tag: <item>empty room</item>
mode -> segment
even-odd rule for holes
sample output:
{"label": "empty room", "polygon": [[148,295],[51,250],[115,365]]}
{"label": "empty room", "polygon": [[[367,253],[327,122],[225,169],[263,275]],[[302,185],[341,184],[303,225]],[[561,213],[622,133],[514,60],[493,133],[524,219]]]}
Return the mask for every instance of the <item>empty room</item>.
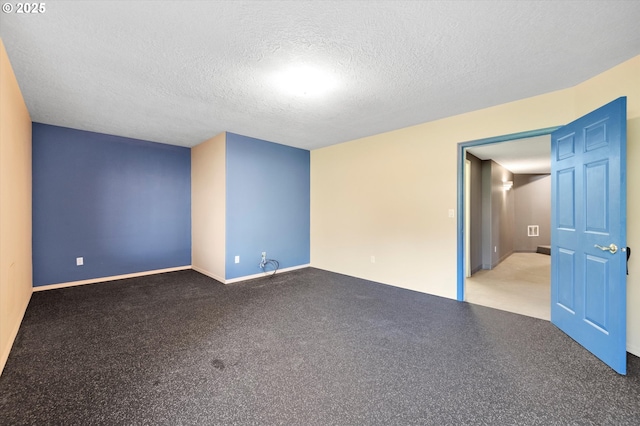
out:
{"label": "empty room", "polygon": [[[640,244],[640,109],[640,3],[627,1],[51,1],[31,3],[3,1],[0,17],[0,424],[430,425],[455,424],[640,424],[640,282],[636,249]],[[547,247],[546,267],[524,260],[523,268],[551,278],[543,318],[471,302],[470,275],[498,268],[535,244]],[[547,143],[546,168],[508,169],[483,151],[495,144],[540,141]],[[513,269],[501,283],[508,291],[526,277]],[[530,188],[544,174],[545,195]],[[473,186],[489,195],[467,195]],[[543,222],[534,211],[550,212]]]}

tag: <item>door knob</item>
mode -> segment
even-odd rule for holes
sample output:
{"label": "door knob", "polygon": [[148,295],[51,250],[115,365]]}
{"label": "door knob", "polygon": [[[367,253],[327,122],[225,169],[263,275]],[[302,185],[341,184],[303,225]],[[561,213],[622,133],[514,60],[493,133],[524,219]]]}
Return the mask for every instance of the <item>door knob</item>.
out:
{"label": "door knob", "polygon": [[607,247],[598,245],[599,244],[595,244],[594,247],[599,249],[603,251],[608,251],[612,254],[615,254],[619,248],[614,244],[613,243],[608,246]]}

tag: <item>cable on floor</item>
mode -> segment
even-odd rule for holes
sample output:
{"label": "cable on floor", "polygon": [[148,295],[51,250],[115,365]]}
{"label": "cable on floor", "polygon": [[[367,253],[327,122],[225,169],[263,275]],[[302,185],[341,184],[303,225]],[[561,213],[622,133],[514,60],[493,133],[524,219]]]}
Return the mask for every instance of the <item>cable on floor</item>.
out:
{"label": "cable on floor", "polygon": [[265,274],[272,271],[267,271],[267,265],[272,265],[272,267],[274,267],[273,271],[269,276],[269,278],[273,278],[273,277],[276,273],[279,267],[279,263],[277,260],[271,259],[264,259],[266,260],[260,264],[262,265],[260,265],[262,269]]}

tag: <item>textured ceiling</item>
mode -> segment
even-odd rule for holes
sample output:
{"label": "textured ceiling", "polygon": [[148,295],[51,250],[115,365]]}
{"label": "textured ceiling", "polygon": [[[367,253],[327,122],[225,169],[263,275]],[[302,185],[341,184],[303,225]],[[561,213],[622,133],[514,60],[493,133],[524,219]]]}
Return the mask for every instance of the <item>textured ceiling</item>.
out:
{"label": "textured ceiling", "polygon": [[467,149],[467,151],[482,160],[492,160],[498,163],[505,168],[515,174],[537,174],[550,173],[551,169],[551,135],[544,135],[535,137],[519,139],[506,142],[476,146]]}
{"label": "textured ceiling", "polygon": [[[45,14],[0,13],[0,31],[33,121],[184,146],[195,145],[225,130],[297,147],[313,149],[569,87],[640,54],[640,1],[161,1],[47,1]],[[331,74],[337,82],[333,91],[320,97],[288,94],[272,84],[274,73],[286,67],[301,64],[312,65]]]}

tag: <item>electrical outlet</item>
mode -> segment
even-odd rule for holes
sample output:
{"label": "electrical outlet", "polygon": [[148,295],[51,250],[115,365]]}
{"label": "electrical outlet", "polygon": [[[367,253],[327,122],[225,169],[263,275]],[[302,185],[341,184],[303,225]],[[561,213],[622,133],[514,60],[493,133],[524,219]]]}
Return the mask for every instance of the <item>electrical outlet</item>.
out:
{"label": "electrical outlet", "polygon": [[235,262],[236,264],[240,263],[240,256],[235,256]]}
{"label": "electrical outlet", "polygon": [[375,256],[372,255],[370,259],[371,261],[371,263],[375,263]]}
{"label": "electrical outlet", "polygon": [[263,263],[266,261],[266,252],[263,251],[261,254],[261,259]]}
{"label": "electrical outlet", "polygon": [[79,266],[83,266],[83,257],[77,257],[76,260],[76,265]]}

